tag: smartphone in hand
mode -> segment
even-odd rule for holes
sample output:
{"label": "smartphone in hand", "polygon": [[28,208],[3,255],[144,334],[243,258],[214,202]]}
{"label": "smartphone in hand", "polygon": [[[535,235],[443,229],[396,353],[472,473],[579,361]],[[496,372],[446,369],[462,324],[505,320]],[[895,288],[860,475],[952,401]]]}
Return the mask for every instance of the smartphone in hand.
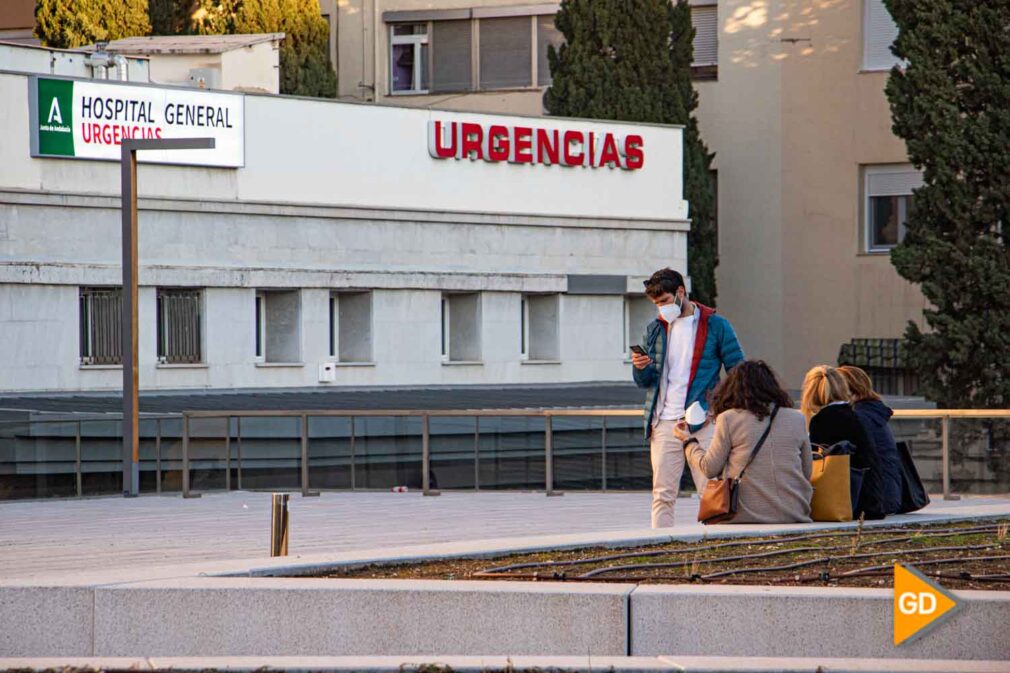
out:
{"label": "smartphone in hand", "polygon": [[635,344],[637,345],[632,345],[630,350],[634,353],[639,355],[648,357],[648,353],[644,349],[642,346]]}

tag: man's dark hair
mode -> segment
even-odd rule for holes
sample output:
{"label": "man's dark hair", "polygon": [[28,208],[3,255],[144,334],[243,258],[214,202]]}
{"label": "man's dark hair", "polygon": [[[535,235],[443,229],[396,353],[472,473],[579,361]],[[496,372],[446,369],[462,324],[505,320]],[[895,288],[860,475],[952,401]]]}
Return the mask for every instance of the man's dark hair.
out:
{"label": "man's dark hair", "polygon": [[668,267],[654,272],[648,280],[644,281],[645,293],[652,298],[657,298],[668,292],[675,295],[678,289],[682,287],[686,287],[683,276],[678,272]]}
{"label": "man's dark hair", "polygon": [[748,410],[761,421],[770,414],[772,404],[787,408],[794,406],[792,400],[780,385],[773,371],[763,360],[748,360],[738,364],[730,370],[726,378],[721,381],[713,391],[710,398],[710,407],[714,417],[730,409]]}

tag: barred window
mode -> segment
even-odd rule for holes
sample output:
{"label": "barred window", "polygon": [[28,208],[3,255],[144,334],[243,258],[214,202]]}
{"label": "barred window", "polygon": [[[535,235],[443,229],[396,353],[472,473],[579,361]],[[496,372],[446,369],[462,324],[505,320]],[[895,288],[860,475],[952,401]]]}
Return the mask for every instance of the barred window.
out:
{"label": "barred window", "polygon": [[118,287],[81,287],[79,291],[80,349],[80,362],[84,365],[122,365],[122,290]]}
{"label": "barred window", "polygon": [[157,288],[157,353],[159,362],[169,364],[198,363],[202,361],[202,291],[198,289],[181,289]]}

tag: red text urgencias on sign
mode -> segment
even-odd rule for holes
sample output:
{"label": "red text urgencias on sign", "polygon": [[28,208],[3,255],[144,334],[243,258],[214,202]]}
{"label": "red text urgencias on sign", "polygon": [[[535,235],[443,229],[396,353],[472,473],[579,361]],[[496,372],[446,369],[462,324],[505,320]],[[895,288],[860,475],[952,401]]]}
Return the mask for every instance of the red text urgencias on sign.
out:
{"label": "red text urgencias on sign", "polygon": [[466,122],[446,122],[429,120],[428,137],[429,154],[436,159],[462,159],[481,160],[494,163],[501,162],[550,165],[619,168],[627,170],[641,169],[644,164],[644,142],[642,136],[635,134],[622,136],[609,132],[551,129]]}

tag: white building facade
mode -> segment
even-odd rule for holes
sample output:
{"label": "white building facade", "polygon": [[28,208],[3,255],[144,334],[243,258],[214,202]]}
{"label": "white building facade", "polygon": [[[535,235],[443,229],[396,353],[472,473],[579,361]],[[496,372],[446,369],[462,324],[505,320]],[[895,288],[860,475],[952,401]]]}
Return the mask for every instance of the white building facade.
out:
{"label": "white building facade", "polygon": [[[52,106],[36,78],[16,73],[0,75],[0,229],[0,391],[108,391],[120,388],[120,166],[102,157],[119,149],[84,147],[83,126],[92,142],[104,135],[85,116],[106,108],[80,102],[82,96],[152,100],[151,118],[115,118],[128,104],[108,112],[126,135],[163,125],[166,136],[217,134],[219,149],[153,157],[181,164],[141,163],[139,168],[140,376],[142,390],[626,381],[631,375],[626,353],[655,311],[641,293],[642,279],[661,266],[686,270],[687,204],[683,199],[680,128],[399,108],[268,96],[185,91],[186,103],[171,103],[180,90],[104,82],[95,91],[87,80],[73,80],[74,156],[45,156],[37,128],[52,120]],[[183,128],[180,109],[191,112]]]}

